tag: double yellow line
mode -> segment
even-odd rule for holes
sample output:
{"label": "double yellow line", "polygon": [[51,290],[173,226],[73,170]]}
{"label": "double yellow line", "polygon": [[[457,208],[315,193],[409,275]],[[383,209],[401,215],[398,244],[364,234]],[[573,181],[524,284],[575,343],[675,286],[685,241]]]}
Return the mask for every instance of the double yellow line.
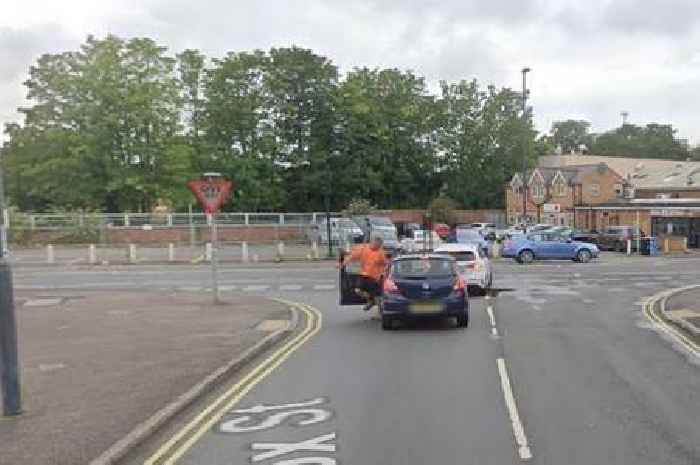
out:
{"label": "double yellow line", "polygon": [[656,325],[664,332],[673,338],[677,341],[692,353],[696,355],[700,355],[700,347],[693,341],[672,325],[667,322],[654,312],[653,308],[657,302],[662,301],[662,306],[665,301],[672,293],[684,289],[676,289],[672,291],[665,291],[648,298],[644,305],[644,312],[646,316],[652,323]]}
{"label": "double yellow line", "polygon": [[224,393],[180,430],[157,450],[150,458],[145,461],[143,465],[173,465],[208,431],[249,392],[318,332],[320,331],[322,324],[322,315],[318,310],[310,306],[286,301],[281,302],[292,306],[304,314],[306,321],[306,326],[301,332],[257,366],[241,380]]}

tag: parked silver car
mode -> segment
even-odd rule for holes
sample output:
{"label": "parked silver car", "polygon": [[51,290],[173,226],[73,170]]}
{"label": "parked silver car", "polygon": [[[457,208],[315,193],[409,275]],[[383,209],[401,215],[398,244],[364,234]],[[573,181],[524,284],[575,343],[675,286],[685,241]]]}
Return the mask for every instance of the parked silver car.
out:
{"label": "parked silver car", "polygon": [[449,255],[455,258],[460,275],[462,276],[469,289],[471,294],[479,293],[484,294],[492,287],[494,277],[492,267],[489,258],[477,244],[473,243],[451,243],[442,245],[434,250],[434,254],[440,254]]}

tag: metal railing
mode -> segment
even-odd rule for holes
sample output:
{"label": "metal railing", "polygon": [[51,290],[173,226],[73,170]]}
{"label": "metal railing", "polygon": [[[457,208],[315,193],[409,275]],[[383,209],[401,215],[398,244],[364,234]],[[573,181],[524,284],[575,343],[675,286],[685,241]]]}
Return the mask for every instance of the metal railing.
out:
{"label": "metal railing", "polygon": [[[15,213],[11,215],[9,224],[22,229],[37,230],[61,230],[85,227],[112,228],[142,228],[146,226],[154,227],[183,228],[194,226],[204,226],[209,224],[207,215],[203,213],[95,213],[75,214],[37,214]],[[258,225],[279,226],[303,226],[317,223],[326,216],[322,211],[311,213],[220,213],[216,215],[217,224],[224,226],[254,226]],[[337,217],[341,214],[334,212],[330,216]]]}

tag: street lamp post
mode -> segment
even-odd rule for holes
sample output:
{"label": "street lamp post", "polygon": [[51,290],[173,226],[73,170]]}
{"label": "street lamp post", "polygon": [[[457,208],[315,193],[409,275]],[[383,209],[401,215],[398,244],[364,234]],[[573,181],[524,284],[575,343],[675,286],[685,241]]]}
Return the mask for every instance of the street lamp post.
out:
{"label": "street lamp post", "polygon": [[18,346],[11,267],[6,258],[6,211],[3,181],[2,158],[0,158],[0,285],[0,397],[2,397],[2,408],[3,416],[13,416],[21,414],[21,398],[20,377],[18,359]]}
{"label": "street lamp post", "polygon": [[532,70],[528,67],[524,67],[521,71],[522,75],[522,114],[524,131],[523,132],[523,144],[522,167],[522,213],[523,223],[526,224],[527,215],[527,181],[526,177],[527,173],[527,159],[528,149],[527,126],[527,105],[526,107],[527,98],[526,75]]}

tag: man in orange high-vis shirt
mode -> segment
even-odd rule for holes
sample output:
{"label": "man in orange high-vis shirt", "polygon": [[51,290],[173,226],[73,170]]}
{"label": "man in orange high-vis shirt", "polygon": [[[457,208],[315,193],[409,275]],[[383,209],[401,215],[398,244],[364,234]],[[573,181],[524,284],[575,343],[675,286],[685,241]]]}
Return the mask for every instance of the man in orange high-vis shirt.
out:
{"label": "man in orange high-vis shirt", "polygon": [[344,260],[342,266],[354,261],[358,261],[361,267],[360,274],[356,291],[366,299],[368,303],[362,308],[366,311],[370,310],[376,303],[376,298],[381,292],[381,280],[386,268],[388,262],[383,247],[383,241],[380,237],[376,237],[368,244],[354,248],[351,253]]}

